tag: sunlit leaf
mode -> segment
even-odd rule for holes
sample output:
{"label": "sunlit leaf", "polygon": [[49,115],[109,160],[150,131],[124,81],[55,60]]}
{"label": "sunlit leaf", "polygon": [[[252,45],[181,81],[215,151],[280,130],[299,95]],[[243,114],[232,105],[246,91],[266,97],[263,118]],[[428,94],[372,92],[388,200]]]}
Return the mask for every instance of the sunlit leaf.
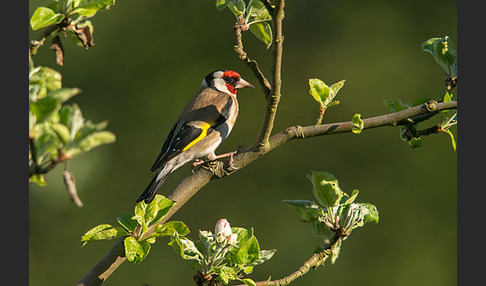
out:
{"label": "sunlit leaf", "polygon": [[64,125],[60,123],[56,123],[51,125],[52,130],[54,131],[64,145],[68,144],[70,141],[70,133],[68,128]]}
{"label": "sunlit leaf", "polygon": [[92,134],[88,136],[82,140],[68,147],[66,151],[66,155],[72,156],[76,156],[92,149],[101,145],[107,144],[115,142],[116,138],[114,134],[108,131],[100,131]]}
{"label": "sunlit leaf", "polygon": [[313,186],[312,191],[315,197],[318,201],[323,207],[330,207],[334,206],[338,204],[341,198],[343,192],[341,190],[339,186],[338,181],[333,174],[326,172],[320,172],[312,171],[311,175],[307,175],[307,178],[311,180]]}
{"label": "sunlit leaf", "polygon": [[452,145],[454,151],[456,151],[456,143],[453,133],[448,129],[444,129],[446,130],[441,131],[446,133],[450,136]]}
{"label": "sunlit leaf", "polygon": [[30,20],[30,25],[33,30],[37,30],[45,27],[51,25],[60,23],[64,18],[64,15],[55,12],[51,9],[46,7],[38,7],[35,11],[33,15]]}
{"label": "sunlit leaf", "polygon": [[33,174],[29,179],[33,182],[39,185],[40,186],[46,186],[47,184],[43,175],[41,174]]}
{"label": "sunlit leaf", "polygon": [[374,223],[378,223],[379,221],[379,213],[377,209],[374,205],[367,203],[361,203],[359,204],[363,206],[368,210],[368,214],[365,215],[364,219],[364,223],[372,222]]}
{"label": "sunlit leaf", "polygon": [[271,27],[268,23],[264,22],[257,22],[250,25],[249,28],[253,35],[254,35],[261,41],[266,44],[267,49],[271,46],[273,38]]}
{"label": "sunlit leaf", "polygon": [[95,227],[88,231],[82,236],[81,241],[83,246],[90,242],[98,241],[103,240],[109,240],[114,238],[123,236],[129,234],[122,228],[118,227],[114,227],[108,224],[102,224]]}
{"label": "sunlit leaf", "polygon": [[252,236],[244,245],[240,247],[236,255],[237,262],[244,265],[248,265],[260,258],[260,248],[257,240],[255,236]]}
{"label": "sunlit leaf", "polygon": [[130,236],[124,240],[125,253],[125,257],[126,255],[128,261],[135,263],[139,263],[144,260],[144,259],[148,254],[150,250],[151,246],[149,242],[145,241],[139,243],[134,237]]}
{"label": "sunlit leaf", "polygon": [[179,221],[171,221],[162,225],[158,225],[155,230],[152,236],[156,237],[165,236],[171,236],[175,233],[176,233],[180,236],[184,236],[190,233],[189,229],[183,222]]}

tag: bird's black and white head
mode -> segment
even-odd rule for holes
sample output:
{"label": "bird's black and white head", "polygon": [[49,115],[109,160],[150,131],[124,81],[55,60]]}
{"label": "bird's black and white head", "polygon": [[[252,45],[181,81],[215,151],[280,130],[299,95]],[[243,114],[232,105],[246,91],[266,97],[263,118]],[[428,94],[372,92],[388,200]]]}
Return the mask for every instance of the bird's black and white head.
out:
{"label": "bird's black and white head", "polygon": [[250,83],[243,79],[237,72],[229,70],[218,70],[209,74],[202,80],[201,85],[201,89],[208,87],[215,89],[221,92],[228,93],[236,96],[238,89],[249,87],[254,87]]}

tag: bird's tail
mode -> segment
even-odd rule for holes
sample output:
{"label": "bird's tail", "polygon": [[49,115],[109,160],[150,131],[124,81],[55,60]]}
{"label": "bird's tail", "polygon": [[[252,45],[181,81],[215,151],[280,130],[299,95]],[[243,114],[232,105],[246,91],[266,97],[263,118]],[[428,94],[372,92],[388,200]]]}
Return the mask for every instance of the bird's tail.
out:
{"label": "bird's tail", "polygon": [[164,182],[170,173],[171,173],[170,170],[165,170],[168,168],[163,168],[162,170],[157,173],[144,191],[139,197],[136,202],[140,202],[140,201],[144,200],[146,204],[148,204],[152,202],[156,195],[158,190],[160,187]]}

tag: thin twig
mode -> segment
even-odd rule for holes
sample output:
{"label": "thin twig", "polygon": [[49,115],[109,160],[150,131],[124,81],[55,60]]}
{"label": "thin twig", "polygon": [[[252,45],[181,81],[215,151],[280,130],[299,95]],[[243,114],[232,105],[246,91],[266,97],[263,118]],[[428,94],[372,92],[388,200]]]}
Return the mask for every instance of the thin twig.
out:
{"label": "thin twig", "polygon": [[[336,231],[334,236],[329,244],[322,250],[318,252],[313,254],[310,258],[303,263],[301,267],[294,272],[283,278],[276,280],[268,280],[256,282],[256,285],[261,286],[283,286],[288,285],[297,279],[303,276],[308,273],[311,269],[315,269],[320,266],[323,266],[325,262],[329,257],[332,251],[336,246],[343,236],[342,230],[339,227]],[[243,284],[236,286],[244,286]]]}
{"label": "thin twig", "polygon": [[259,82],[260,86],[262,87],[265,98],[267,98],[270,96],[272,87],[264,75],[259,68],[258,63],[254,60],[250,59],[247,54],[243,49],[242,36],[242,29],[240,24],[236,23],[234,27],[236,39],[236,44],[234,49],[240,59],[245,62],[248,67],[253,73]]}

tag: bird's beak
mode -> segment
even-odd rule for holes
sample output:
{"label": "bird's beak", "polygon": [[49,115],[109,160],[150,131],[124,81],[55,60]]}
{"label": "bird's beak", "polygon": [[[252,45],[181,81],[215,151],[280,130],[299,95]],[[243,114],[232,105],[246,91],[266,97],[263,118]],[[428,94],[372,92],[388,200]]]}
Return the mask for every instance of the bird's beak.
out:
{"label": "bird's beak", "polygon": [[240,79],[235,86],[236,89],[239,89],[249,87],[254,88],[254,86],[242,78],[240,78]]}

